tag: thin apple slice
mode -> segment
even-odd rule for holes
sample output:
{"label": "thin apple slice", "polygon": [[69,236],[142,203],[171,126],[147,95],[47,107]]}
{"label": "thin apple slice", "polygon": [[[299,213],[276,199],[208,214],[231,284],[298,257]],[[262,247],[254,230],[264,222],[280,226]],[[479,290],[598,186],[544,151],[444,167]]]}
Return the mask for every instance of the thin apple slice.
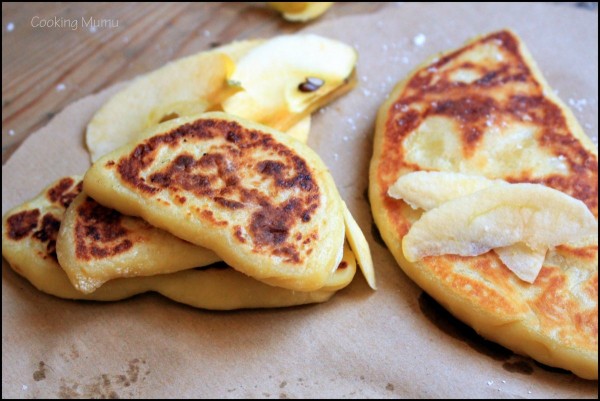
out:
{"label": "thin apple slice", "polygon": [[235,62],[245,54],[260,44],[262,40],[247,40],[232,43],[228,45],[175,60],[156,70],[136,78],[124,89],[112,97],[93,117],[86,129],[86,142],[92,161],[136,139],[138,133],[156,122],[165,121],[174,115],[174,106],[179,117],[197,114],[193,112],[217,105],[240,89],[228,84],[228,80],[235,68]]}
{"label": "thin apple slice", "polygon": [[305,144],[307,143],[309,135],[311,126],[311,117],[312,116],[308,115],[301,120],[286,131],[285,132],[292,137],[297,140]]}
{"label": "thin apple slice", "polygon": [[[235,70],[229,80],[230,84],[240,86],[243,90],[232,95],[221,104],[225,112],[259,122],[281,130],[286,130],[291,125],[312,111],[314,104],[349,83],[357,60],[357,53],[353,48],[341,42],[314,35],[283,35],[272,39],[254,48],[237,62]],[[295,119],[288,118],[295,114]]]}
{"label": "thin apple slice", "polygon": [[406,174],[398,178],[396,182],[389,187],[388,192],[389,196],[396,199],[401,199],[415,209],[421,208],[427,211],[439,206],[447,201],[470,194],[493,185],[508,184],[502,180],[492,180],[485,177],[476,175],[450,172],[426,171],[419,171]]}
{"label": "thin apple slice", "polygon": [[504,264],[506,266],[522,280],[529,283],[533,283],[537,277],[543,265],[547,251],[546,249],[540,250],[533,250],[523,243],[518,243],[508,246],[494,249],[495,252]]}
{"label": "thin apple slice", "polygon": [[317,18],[326,12],[335,2],[268,2],[267,4],[272,8],[282,13],[283,17],[288,21],[301,22],[305,22]]}
{"label": "thin apple slice", "polygon": [[345,226],[346,237],[351,249],[354,253],[361,270],[368,284],[372,289],[376,290],[376,283],[373,263],[369,245],[362,231],[347,207],[346,203],[342,201]]}
{"label": "thin apple slice", "polygon": [[[430,210],[450,200],[468,195],[493,185],[510,185],[502,180],[491,180],[484,177],[468,174],[445,172],[434,172],[418,171],[401,176],[388,190],[388,195],[397,199],[402,199],[412,207]],[[521,279],[532,284],[539,273],[545,260],[546,250],[534,250],[523,244],[514,244],[494,250],[507,268],[513,272]]]}
{"label": "thin apple slice", "polygon": [[447,202],[423,214],[421,218],[413,224],[407,235],[403,239],[403,252],[408,261],[413,262],[428,256],[451,254],[466,256],[474,256],[482,254],[492,249],[523,243],[533,250],[542,250],[597,234],[597,221],[584,203],[561,192],[538,184],[513,184],[511,185],[496,185]]}

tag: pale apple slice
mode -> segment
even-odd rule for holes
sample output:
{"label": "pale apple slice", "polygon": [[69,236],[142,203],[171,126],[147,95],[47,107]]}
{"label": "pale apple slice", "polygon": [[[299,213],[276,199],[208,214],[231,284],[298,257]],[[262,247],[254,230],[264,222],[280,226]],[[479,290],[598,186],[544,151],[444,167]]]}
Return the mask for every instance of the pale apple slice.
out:
{"label": "pale apple slice", "polygon": [[301,120],[286,131],[285,131],[288,135],[301,142],[305,144],[307,143],[310,132],[311,124],[311,117],[312,116],[308,115]]}
{"label": "pale apple slice", "polygon": [[307,8],[310,3],[308,2],[267,2],[267,5],[273,9],[282,13],[288,13],[295,14],[303,12]]}
{"label": "pale apple slice", "polygon": [[494,250],[504,264],[506,266],[522,280],[529,283],[533,283],[537,277],[543,265],[547,251],[547,249],[539,250],[533,250],[523,243],[518,243],[505,247],[495,248]]}
{"label": "pale apple slice", "polygon": [[376,283],[373,263],[369,245],[362,231],[347,207],[346,203],[342,201],[345,226],[346,237],[351,249],[354,253],[361,270],[368,284],[372,289],[376,290]]}
{"label": "pale apple slice", "polygon": [[179,116],[196,114],[200,110],[204,110],[220,103],[227,97],[240,89],[227,83],[234,70],[236,60],[260,44],[262,40],[249,40],[232,43],[225,46],[176,60],[156,70],[135,79],[124,89],[111,98],[94,116],[88,125],[86,132],[86,143],[93,162],[103,155],[134,140],[141,131],[157,122],[168,120],[176,110]]}
{"label": "pale apple slice", "polygon": [[305,22],[317,18],[326,12],[335,2],[268,2],[267,4],[272,8],[282,13],[283,17],[288,21],[301,22]]}
{"label": "pale apple slice", "polygon": [[[430,210],[450,200],[468,195],[493,185],[511,185],[502,180],[490,180],[485,177],[468,174],[445,172],[434,172],[418,171],[401,176],[388,190],[388,195],[396,199],[402,199],[412,207],[418,209]],[[532,283],[540,272],[545,259],[546,249],[534,250],[523,244],[515,244],[494,250],[506,267],[526,282]]]}
{"label": "pale apple slice", "polygon": [[256,121],[280,130],[285,130],[326,102],[332,100],[330,95],[343,93],[342,89],[348,87],[353,83],[352,76],[357,60],[357,53],[353,48],[341,42],[315,35],[284,35],[276,37],[254,48],[238,61],[229,81],[232,85],[240,86],[244,89],[232,95],[222,103],[223,110],[228,113]]}
{"label": "pale apple slice", "polygon": [[597,234],[598,225],[596,220],[584,203],[561,192],[538,184],[514,184],[510,185],[495,185],[466,196],[451,200],[423,214],[421,218],[415,222],[403,240],[403,252],[408,261],[413,262],[428,256],[451,254],[466,256],[474,256],[482,254],[492,249],[523,243],[533,250],[540,251]]}
{"label": "pale apple slice", "polygon": [[180,101],[165,105],[160,105],[156,107],[149,113],[146,124],[146,128],[152,127],[160,123],[176,118],[195,115],[196,114],[200,114],[208,110],[211,105],[206,99],[199,99],[192,101]]}
{"label": "pale apple slice", "polygon": [[461,173],[430,171],[418,171],[406,174],[398,178],[396,182],[389,187],[388,192],[389,196],[396,199],[401,199],[415,209],[431,210],[450,200],[471,194],[475,192],[493,185],[504,184],[508,182],[501,180],[492,180],[482,176]]}

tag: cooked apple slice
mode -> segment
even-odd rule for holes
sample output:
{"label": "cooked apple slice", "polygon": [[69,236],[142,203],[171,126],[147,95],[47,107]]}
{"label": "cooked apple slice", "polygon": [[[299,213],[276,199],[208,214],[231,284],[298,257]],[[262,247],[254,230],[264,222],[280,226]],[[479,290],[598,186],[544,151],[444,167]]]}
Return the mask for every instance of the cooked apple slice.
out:
{"label": "cooked apple slice", "polygon": [[326,12],[335,2],[268,2],[267,4],[272,8],[282,13],[283,17],[288,21],[303,22],[317,18]]}
{"label": "cooked apple slice", "polygon": [[207,100],[201,99],[191,101],[180,101],[170,104],[157,106],[149,113],[146,127],[148,128],[163,122],[176,118],[198,114],[205,112],[211,105]]}
{"label": "cooked apple slice", "polygon": [[305,117],[286,131],[285,132],[292,137],[305,144],[307,143],[310,131],[311,125],[311,115]]}
{"label": "cooked apple slice", "polygon": [[239,86],[244,89],[232,95],[221,104],[225,112],[262,123],[280,130],[286,130],[298,121],[325,103],[332,100],[332,95],[338,96],[350,88],[353,83],[352,75],[357,59],[357,53],[353,48],[343,43],[315,35],[285,35],[274,38],[256,47],[239,60],[229,82],[234,85]]}
{"label": "cooked apple slice", "polygon": [[[388,190],[388,195],[397,199],[402,199],[412,207],[426,210],[430,210],[450,200],[470,194],[493,185],[510,185],[502,180],[491,180],[481,176],[467,174],[447,172],[432,172],[418,171],[401,176]],[[534,281],[542,267],[545,259],[546,249],[540,250],[533,250],[523,244],[515,244],[494,250],[506,267],[523,280],[530,283]]]}
{"label": "cooked apple slice", "polygon": [[547,249],[539,250],[533,250],[523,243],[519,243],[508,246],[494,249],[495,253],[499,256],[500,260],[514,273],[522,280],[529,283],[533,283],[537,277],[543,265],[547,251]]}
{"label": "cooked apple slice", "polygon": [[154,71],[135,79],[123,90],[114,96],[96,113],[87,127],[86,136],[86,143],[93,162],[103,155],[132,141],[139,132],[155,123],[168,120],[179,109],[178,115],[184,110],[188,116],[193,111],[203,110],[212,105],[217,105],[224,99],[240,89],[228,84],[228,79],[233,72],[237,59],[262,42],[261,40],[249,40],[234,43],[215,49],[186,57],[172,62]]}
{"label": "cooked apple slice", "polygon": [[546,250],[555,246],[597,234],[597,221],[584,203],[561,192],[538,184],[513,184],[511,185],[495,185],[466,196],[449,201],[423,214],[421,218],[413,224],[407,235],[403,239],[403,252],[407,259],[413,262],[428,256],[451,254],[466,256],[476,256],[495,248],[499,248],[521,243],[536,251]]}
{"label": "cooked apple slice", "polygon": [[492,180],[485,177],[476,175],[450,172],[424,171],[417,171],[400,176],[395,183],[388,188],[388,195],[396,199],[401,199],[415,209],[421,208],[427,211],[439,206],[447,201],[470,194],[493,185],[502,184],[507,184],[507,182],[502,180]]}
{"label": "cooked apple slice", "polygon": [[368,284],[372,289],[376,289],[375,275],[373,263],[369,245],[361,229],[348,209],[346,204],[343,202],[343,209],[345,226],[346,238],[349,243],[350,247],[354,253],[361,270]]}

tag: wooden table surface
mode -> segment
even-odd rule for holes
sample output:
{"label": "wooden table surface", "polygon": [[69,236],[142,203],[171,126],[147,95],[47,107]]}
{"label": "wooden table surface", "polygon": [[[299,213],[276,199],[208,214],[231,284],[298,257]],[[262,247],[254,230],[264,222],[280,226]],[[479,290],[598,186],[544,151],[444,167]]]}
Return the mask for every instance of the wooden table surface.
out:
{"label": "wooden table surface", "polygon": [[[117,82],[127,80],[156,68],[171,60],[237,39],[272,36],[278,34],[295,32],[308,24],[288,23],[262,3],[196,3],[190,4],[120,3],[114,4],[98,3],[2,3],[2,164],[6,161],[22,140],[49,121],[52,117],[70,103],[89,94],[95,93]],[[397,7],[399,3],[337,3],[319,20],[329,20],[348,15],[373,13],[388,7]],[[89,26],[91,17],[95,22],[105,20],[105,27],[93,28]],[[43,23],[55,26],[42,28]]]}
{"label": "wooden table surface", "polygon": [[[65,3],[35,4],[2,3],[2,160],[3,164],[23,139],[46,123],[68,104],[89,94],[95,93],[117,82],[127,80],[156,68],[171,60],[238,39],[273,36],[277,34],[295,32],[308,24],[286,22],[275,12],[265,7],[264,3],[239,3],[145,4]],[[395,7],[390,3],[338,3],[319,20],[335,19],[346,15],[372,13],[386,7]],[[88,24],[90,17],[95,21],[108,20],[105,25],[119,26],[100,28],[82,27],[82,20]],[[59,27],[41,27],[44,21],[50,21]],[[78,22],[76,29],[73,20]]]}

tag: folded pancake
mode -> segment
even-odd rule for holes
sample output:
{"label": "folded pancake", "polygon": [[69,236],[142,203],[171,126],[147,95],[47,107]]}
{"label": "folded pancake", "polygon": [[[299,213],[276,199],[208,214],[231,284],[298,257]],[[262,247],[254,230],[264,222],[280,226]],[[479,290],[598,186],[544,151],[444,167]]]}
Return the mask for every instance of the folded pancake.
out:
{"label": "folded pancake", "polygon": [[[170,273],[209,265],[221,261],[215,253],[205,248],[193,245],[151,225],[139,218],[123,215],[115,210],[104,207],[85,194],[81,192],[66,210],[56,241],[56,250],[58,261],[76,289],[85,293],[91,293],[106,282],[117,278],[147,276]],[[344,216],[346,227],[346,234],[350,249],[356,257],[369,286],[375,290],[375,275],[369,247],[364,235],[350,213],[345,207]],[[332,288],[331,277],[326,284],[328,288]]]}
{"label": "folded pancake", "polygon": [[413,72],[406,80],[398,84],[379,112],[370,171],[369,194],[375,221],[386,244],[406,274],[457,317],[470,325],[482,335],[524,355],[528,355],[543,363],[567,369],[584,378],[598,379],[598,240],[559,246],[549,251],[537,279],[531,284],[523,282],[510,272],[494,252],[472,257],[452,255],[432,256],[410,263],[402,252],[402,239],[424,212],[388,195],[388,191],[399,177],[414,171],[442,171],[480,175],[490,179],[500,179],[513,183],[535,183],[554,188],[582,201],[598,220],[598,168],[597,151],[568,108],[558,98],[546,82],[520,39],[511,31],[501,31],[478,38],[459,49],[442,55]]}
{"label": "folded pancake", "polygon": [[193,117],[175,119],[158,125],[145,140],[125,146],[102,158],[89,169],[84,178],[84,191],[101,204],[132,216],[139,216],[151,224],[189,242],[211,249],[233,268],[258,280],[272,285],[300,291],[313,291],[323,287],[339,263],[344,239],[343,204],[332,177],[318,155],[305,145],[280,132],[258,124],[222,113],[215,112]]}
{"label": "folded pancake", "polygon": [[219,257],[213,252],[203,247],[199,247],[152,226],[140,218],[125,216],[114,210],[103,207],[83,193],[76,197],[66,211],[56,242],[56,246],[58,261],[77,290],[86,293],[93,292],[108,280],[125,277],[148,276],[175,272],[192,268],[206,266],[220,261]]}
{"label": "folded pancake", "polygon": [[[245,308],[282,307],[327,301],[337,291],[345,287],[351,282],[356,270],[355,258],[348,246],[344,245],[343,257],[336,270],[328,279],[324,287],[314,292],[297,292],[267,285],[242,274],[221,263],[197,269],[191,269],[175,273],[132,278],[122,278],[109,281],[92,293],[86,294],[79,291],[73,286],[58,262],[55,246],[58,232],[67,206],[82,191],[78,176],[62,178],[44,190],[38,197],[11,210],[3,217],[2,232],[2,254],[13,269],[41,291],[61,298],[82,300],[113,301],[150,291],[157,292],[173,300],[200,308],[219,310],[227,310]],[[99,241],[100,246],[106,245]]]}
{"label": "folded pancake", "polygon": [[[117,278],[147,276],[170,273],[197,267],[206,266],[220,261],[219,257],[213,252],[180,239],[163,230],[156,228],[139,218],[123,215],[115,210],[104,207],[82,192],[73,201],[66,211],[56,241],[56,250],[58,261],[76,289],[84,293],[91,293],[106,282]],[[349,212],[345,211],[346,233],[352,251],[358,257],[361,268],[369,285],[375,290],[375,276],[369,248],[362,232]]]}

